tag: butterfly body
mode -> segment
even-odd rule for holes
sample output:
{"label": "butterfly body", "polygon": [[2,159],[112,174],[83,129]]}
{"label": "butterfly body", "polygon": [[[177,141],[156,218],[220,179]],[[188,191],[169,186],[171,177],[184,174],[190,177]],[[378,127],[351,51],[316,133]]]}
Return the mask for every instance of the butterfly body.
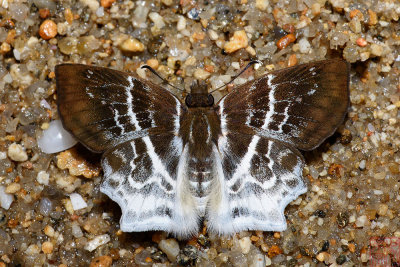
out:
{"label": "butterfly body", "polygon": [[216,104],[204,84],[195,84],[183,104],[177,97],[158,85],[126,73],[104,68],[83,65],[65,64],[57,66],[56,70],[59,113],[64,125],[80,142],[93,151],[103,153],[102,162],[105,177],[100,190],[119,204],[122,210],[121,230],[128,231],[164,230],[182,236],[189,236],[197,232],[203,218],[207,220],[209,231],[220,234],[230,234],[244,230],[259,230],[280,231],[286,229],[286,220],[282,212],[288,203],[307,190],[302,175],[304,160],[298,149],[307,150],[313,149],[334,132],[338,125],[342,122],[348,106],[348,64],[339,60],[328,60],[276,71],[236,88]]}

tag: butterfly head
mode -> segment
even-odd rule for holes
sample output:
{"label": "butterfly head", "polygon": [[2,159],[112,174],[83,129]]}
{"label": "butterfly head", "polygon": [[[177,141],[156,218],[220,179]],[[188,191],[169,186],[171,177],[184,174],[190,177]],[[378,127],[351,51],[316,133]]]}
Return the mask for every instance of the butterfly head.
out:
{"label": "butterfly head", "polygon": [[199,83],[200,82],[196,81],[191,85],[191,93],[186,96],[185,101],[186,105],[189,107],[212,107],[214,103],[214,99],[212,95],[208,93],[208,89],[207,84],[203,81]]}

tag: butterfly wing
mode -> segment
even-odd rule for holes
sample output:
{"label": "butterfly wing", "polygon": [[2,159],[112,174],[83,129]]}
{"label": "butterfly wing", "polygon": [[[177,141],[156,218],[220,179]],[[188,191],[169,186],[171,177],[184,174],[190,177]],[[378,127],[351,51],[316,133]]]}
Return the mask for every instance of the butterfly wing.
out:
{"label": "butterfly wing", "polygon": [[343,60],[325,60],[296,66],[276,71],[241,86],[234,90],[219,102],[217,111],[230,128],[235,128],[240,125],[240,129],[255,130],[258,135],[285,141],[302,150],[311,150],[318,146],[329,136],[333,134],[336,129],[342,122],[349,106],[349,65]]}
{"label": "butterfly wing", "polygon": [[182,139],[179,135],[181,119],[186,110],[175,96],[159,86],[123,72],[105,68],[74,64],[64,64],[56,67],[57,92],[59,113],[65,127],[84,145],[95,152],[103,152],[102,165],[105,176],[100,190],[119,204],[122,210],[121,227],[123,231],[138,231],[163,230],[184,236],[197,231],[199,220],[193,197],[187,188],[187,182],[184,178],[187,154]]}
{"label": "butterfly wing", "polygon": [[219,147],[215,148],[214,159],[218,175],[214,182],[213,188],[209,200],[208,213],[209,228],[214,232],[221,234],[231,234],[245,230],[281,231],[286,229],[286,223],[283,212],[289,202],[306,192],[306,185],[302,179],[303,159],[299,151],[286,143],[256,135],[249,135],[238,133],[230,133],[219,139]]}
{"label": "butterfly wing", "polygon": [[177,119],[184,110],[178,99],[166,90],[157,85],[126,73],[106,68],[77,64],[62,64],[55,67],[56,76],[58,109],[61,119],[65,128],[69,131],[83,144],[89,149],[95,152],[103,152],[121,143],[151,134],[170,132],[176,132]]}
{"label": "butterfly wing", "polygon": [[283,213],[287,204],[306,191],[306,186],[302,178],[303,159],[298,149],[307,150],[313,149],[334,132],[345,116],[349,104],[348,81],[348,65],[344,61],[328,60],[276,71],[240,87],[231,92],[217,104],[216,110],[221,122],[221,135],[218,140],[214,155],[218,177],[214,182],[213,191],[210,195],[208,210],[208,219],[211,228],[218,233],[229,234],[244,230],[256,230],[279,231],[286,229],[286,223]]}

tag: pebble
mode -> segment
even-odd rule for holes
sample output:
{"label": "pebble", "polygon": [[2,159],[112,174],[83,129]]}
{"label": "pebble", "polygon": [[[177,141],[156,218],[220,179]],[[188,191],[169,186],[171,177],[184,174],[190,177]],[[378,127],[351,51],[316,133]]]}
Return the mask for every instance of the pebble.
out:
{"label": "pebble", "polygon": [[231,37],[229,41],[224,44],[224,48],[225,52],[230,53],[232,53],[242,48],[244,48],[248,46],[248,40],[246,32],[243,30],[239,30],[241,31],[235,31],[233,36]]}
{"label": "pebble", "polygon": [[112,258],[110,256],[106,255],[102,256],[100,256],[93,259],[90,264],[90,267],[108,267],[112,265]]}
{"label": "pebble", "polygon": [[359,169],[361,170],[365,170],[366,166],[366,160],[361,160],[359,164]]}
{"label": "pebble", "polygon": [[301,39],[300,39],[298,43],[299,43],[299,48],[300,52],[304,54],[309,53],[310,49],[311,49],[311,45],[307,39],[308,38],[303,38]]}
{"label": "pebble", "polygon": [[51,254],[52,253],[54,248],[53,243],[49,241],[46,241],[42,243],[42,249],[43,253],[47,254]]}
{"label": "pebble", "polygon": [[79,238],[83,236],[83,234],[82,230],[80,226],[77,222],[73,222],[71,228],[72,234],[75,238]]}
{"label": "pebble", "polygon": [[285,48],[291,43],[295,42],[296,38],[294,34],[291,33],[287,35],[278,40],[277,45],[277,47],[281,50]]}
{"label": "pebble", "polygon": [[210,77],[211,73],[208,72],[202,68],[197,68],[199,69],[196,69],[194,73],[194,77],[198,80],[204,80]]}
{"label": "pebble", "polygon": [[98,1],[94,0],[80,0],[80,1],[83,5],[88,6],[90,10],[94,13],[95,13],[97,9],[98,9],[100,5]]}
{"label": "pebble", "polygon": [[265,266],[271,266],[272,265],[272,261],[269,257],[265,256]]}
{"label": "pebble", "polygon": [[168,239],[164,240],[161,240],[158,245],[161,250],[167,255],[168,259],[172,262],[176,261],[176,257],[178,256],[179,252],[180,251],[178,242],[174,239]]}
{"label": "pebble", "polygon": [[239,245],[241,249],[241,252],[244,254],[248,254],[250,250],[251,246],[251,241],[250,237],[244,237],[239,240]]}
{"label": "pebble", "polygon": [[256,8],[260,9],[260,10],[264,11],[268,8],[269,4],[269,0],[256,0]]}
{"label": "pebble", "polygon": [[72,176],[78,176],[82,175],[87,178],[92,178],[100,175],[100,167],[92,164],[86,161],[74,148],[67,150],[58,154],[57,159],[57,167],[63,170],[67,168]]}
{"label": "pebble", "polygon": [[95,250],[98,247],[107,243],[111,240],[109,235],[107,234],[103,234],[105,235],[101,235],[97,236],[91,240],[87,242],[86,246],[85,244],[85,249],[91,252]]}
{"label": "pebble", "polygon": [[46,235],[50,237],[54,237],[55,233],[55,231],[53,227],[49,225],[46,225],[44,229],[45,236]]}
{"label": "pebble", "polygon": [[264,255],[260,253],[256,253],[255,255],[251,255],[251,257],[248,257],[248,266],[251,267],[265,267],[266,265],[266,260]]}
{"label": "pebble", "polygon": [[9,194],[5,192],[5,188],[4,186],[0,186],[0,205],[2,209],[8,210],[10,207],[14,199],[12,194]]}
{"label": "pebble", "polygon": [[328,259],[329,258],[329,254],[326,252],[322,252],[318,254],[317,253],[316,259],[321,262],[322,262]]}
{"label": "pebble", "polygon": [[41,214],[45,216],[49,216],[49,215],[53,208],[53,204],[51,200],[49,198],[45,197],[43,197],[40,201],[39,206],[39,210]]}
{"label": "pebble", "polygon": [[16,193],[17,192],[21,189],[21,185],[19,183],[15,183],[15,182],[10,184],[6,187],[5,192],[5,193],[12,194]]}
{"label": "pebble", "polygon": [[32,244],[25,250],[25,254],[30,255],[38,254],[40,253],[40,249],[38,245],[36,244]]}
{"label": "pebble", "polygon": [[360,228],[365,226],[368,220],[367,216],[365,215],[361,215],[363,216],[360,216],[357,218],[355,223],[357,227],[361,227]]}
{"label": "pebble", "polygon": [[179,16],[179,18],[177,24],[177,30],[180,31],[184,30],[186,27],[186,20],[184,16]]}
{"label": "pebble", "polygon": [[57,34],[57,24],[53,21],[49,19],[45,19],[47,20],[43,21],[41,25],[40,24],[39,33],[40,37],[45,40],[48,40],[55,37]]}
{"label": "pebble", "polygon": [[154,22],[154,25],[159,29],[163,29],[161,28],[165,27],[165,23],[161,15],[156,12],[150,12],[148,15],[150,19]]}
{"label": "pebble", "polygon": [[36,179],[39,184],[48,185],[49,183],[49,179],[50,175],[45,171],[42,170],[41,172],[40,170],[36,178]]}
{"label": "pebble", "polygon": [[70,196],[71,203],[74,210],[75,211],[82,209],[87,207],[87,204],[80,194],[76,193],[72,193]]}
{"label": "pebble", "polygon": [[150,58],[152,59],[148,59],[146,62],[147,65],[156,70],[159,66],[159,61],[155,58]]}
{"label": "pebble", "polygon": [[171,6],[173,4],[173,0],[161,0],[162,3],[167,6]]}
{"label": "pebble", "polygon": [[143,52],[145,48],[144,44],[143,44],[138,40],[134,38],[129,38],[122,42],[121,46],[120,44],[120,48],[122,51],[129,52]]}
{"label": "pebble", "polygon": [[77,142],[75,138],[68,132],[63,128],[61,120],[55,120],[50,122],[48,128],[44,129],[42,136],[38,140],[38,145],[41,150],[45,153],[50,154],[59,152],[70,148],[74,146]]}
{"label": "pebble", "polygon": [[368,43],[367,42],[365,39],[360,37],[360,39],[359,37],[356,41],[356,44],[361,47],[363,47],[367,46]]}
{"label": "pebble", "polygon": [[111,5],[117,0],[100,0],[100,5],[105,8],[107,8],[111,7]]}
{"label": "pebble", "polygon": [[28,156],[25,150],[22,145],[14,143],[12,143],[8,148],[8,156],[14,161],[22,162],[27,160],[28,158]]}
{"label": "pebble", "polygon": [[371,53],[376,56],[382,56],[383,52],[383,47],[381,45],[377,44],[371,44]]}
{"label": "pebble", "polygon": [[387,213],[388,209],[388,205],[384,204],[380,204],[378,208],[377,213],[381,216],[385,216]]}

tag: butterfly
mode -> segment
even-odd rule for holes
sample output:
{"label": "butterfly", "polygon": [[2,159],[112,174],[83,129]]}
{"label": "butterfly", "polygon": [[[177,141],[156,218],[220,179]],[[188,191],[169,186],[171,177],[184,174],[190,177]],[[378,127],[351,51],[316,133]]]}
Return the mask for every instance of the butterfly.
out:
{"label": "butterfly", "polygon": [[168,90],[154,83],[131,74],[106,68],[77,64],[63,64],[56,66],[57,105],[63,126],[91,151],[101,153],[104,177],[100,190],[118,203],[122,211],[120,230],[128,232],[163,230],[182,237],[188,237],[198,232],[203,220],[207,221],[208,232],[227,236],[244,230],[283,231],[287,226],[284,211],[289,202],[306,192],[307,187],[302,175],[304,160],[300,150],[313,150],[332,134],[343,121],[349,105],[349,64],[342,60],[334,59],[300,65],[275,71],[236,87],[216,104],[205,83],[194,84],[183,102]]}

